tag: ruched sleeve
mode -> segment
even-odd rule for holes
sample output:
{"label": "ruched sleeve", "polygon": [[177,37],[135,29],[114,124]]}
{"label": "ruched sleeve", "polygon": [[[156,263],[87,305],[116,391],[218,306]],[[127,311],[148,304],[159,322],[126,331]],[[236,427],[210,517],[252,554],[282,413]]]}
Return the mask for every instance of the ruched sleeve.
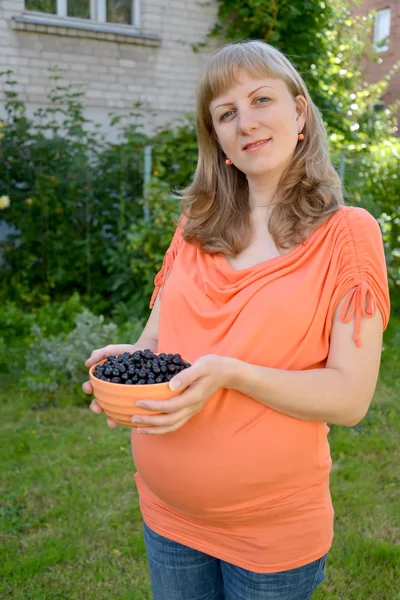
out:
{"label": "ruched sleeve", "polygon": [[155,287],[150,302],[150,309],[152,309],[159,293],[161,298],[161,288],[164,286],[166,279],[181,246],[184,241],[182,235],[183,221],[182,217],[176,229],[169,247],[164,257],[162,267],[155,277],[154,282]]}
{"label": "ruched sleeve", "polygon": [[335,292],[335,305],[345,298],[340,314],[340,320],[345,323],[354,320],[354,329],[353,338],[358,347],[361,347],[360,331],[362,317],[372,318],[376,313],[377,309],[381,312],[384,330],[387,326],[390,312],[390,304],[387,274],[387,270],[381,231],[378,222],[367,210],[357,207],[346,210],[346,221],[341,238],[341,258],[337,284]]}

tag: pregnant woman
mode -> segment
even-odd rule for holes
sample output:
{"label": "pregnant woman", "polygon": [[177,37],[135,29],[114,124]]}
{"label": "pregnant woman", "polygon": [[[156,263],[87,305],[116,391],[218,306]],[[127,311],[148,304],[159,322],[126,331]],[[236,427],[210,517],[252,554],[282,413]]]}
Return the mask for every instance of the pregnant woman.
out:
{"label": "pregnant woman", "polygon": [[[265,43],[256,40],[225,44],[205,64],[197,89],[198,162],[192,184],[181,193],[181,216],[160,272],[156,275],[149,319],[138,343],[95,349],[86,364],[90,366],[108,355],[148,348],[156,352],[179,353],[193,365],[170,380],[170,387],[183,393],[165,403],[143,397],[142,407],[163,413],[149,416],[132,414],[133,422],[143,425],[132,430],[132,447],[154,600],[309,600],[324,577],[325,561],[332,543],[334,516],[329,487],[331,463],[327,423],[352,427],[366,416],[376,385],[380,362],[383,331],[389,320],[389,302],[385,258],[379,224],[365,209],[344,206],[340,180],[329,159],[325,126],[300,74],[281,52]],[[94,399],[90,408],[97,414],[102,411]],[[93,392],[86,381],[84,392]]]}

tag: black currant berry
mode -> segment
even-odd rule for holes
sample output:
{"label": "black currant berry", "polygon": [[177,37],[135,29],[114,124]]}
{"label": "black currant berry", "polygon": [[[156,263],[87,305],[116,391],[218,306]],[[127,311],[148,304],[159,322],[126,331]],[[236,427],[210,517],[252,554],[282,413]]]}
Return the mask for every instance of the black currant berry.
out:
{"label": "black currant berry", "polygon": [[132,354],[125,352],[118,356],[111,355],[103,364],[96,365],[94,372],[95,377],[104,381],[128,385],[151,385],[170,381],[174,375],[191,366],[190,363],[184,362],[180,354],[171,354],[162,353],[155,355],[149,348],[142,351],[137,351]]}

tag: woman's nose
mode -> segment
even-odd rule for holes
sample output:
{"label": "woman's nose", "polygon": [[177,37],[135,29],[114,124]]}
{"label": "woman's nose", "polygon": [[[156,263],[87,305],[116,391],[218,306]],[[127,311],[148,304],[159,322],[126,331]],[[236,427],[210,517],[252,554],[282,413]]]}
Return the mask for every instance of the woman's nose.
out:
{"label": "woman's nose", "polygon": [[252,130],[256,130],[258,128],[258,124],[254,117],[251,113],[245,112],[240,114],[238,119],[239,129],[241,134],[249,134]]}

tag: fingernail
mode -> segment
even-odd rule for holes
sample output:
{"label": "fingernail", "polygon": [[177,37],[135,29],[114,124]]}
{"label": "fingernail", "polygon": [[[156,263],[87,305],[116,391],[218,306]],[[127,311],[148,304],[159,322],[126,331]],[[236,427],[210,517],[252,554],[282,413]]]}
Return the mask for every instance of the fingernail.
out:
{"label": "fingernail", "polygon": [[169,386],[172,391],[176,391],[180,389],[181,385],[181,381],[178,379],[173,379],[169,382]]}
{"label": "fingernail", "polygon": [[143,420],[140,418],[134,416],[133,418],[132,416],[131,422],[134,424],[139,424],[143,423]]}

